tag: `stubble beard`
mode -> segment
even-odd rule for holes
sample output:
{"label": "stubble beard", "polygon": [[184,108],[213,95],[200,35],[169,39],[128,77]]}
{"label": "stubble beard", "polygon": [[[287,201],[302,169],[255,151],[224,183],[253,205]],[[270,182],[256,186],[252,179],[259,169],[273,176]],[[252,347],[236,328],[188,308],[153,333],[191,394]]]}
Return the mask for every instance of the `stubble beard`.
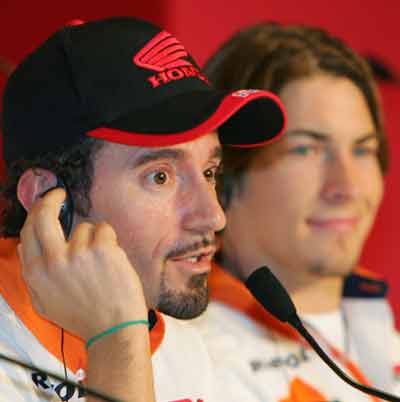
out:
{"label": "stubble beard", "polygon": [[186,291],[174,291],[168,288],[165,275],[162,276],[161,280],[159,301],[157,307],[158,310],[166,314],[179,319],[192,319],[202,314],[206,310],[209,299],[209,293],[207,283],[208,273],[193,275],[186,285]]}
{"label": "stubble beard", "polygon": [[350,260],[344,260],[333,262],[315,261],[310,264],[308,271],[310,275],[321,277],[339,277],[343,278],[350,274],[354,270],[357,265],[358,258],[353,258]]}

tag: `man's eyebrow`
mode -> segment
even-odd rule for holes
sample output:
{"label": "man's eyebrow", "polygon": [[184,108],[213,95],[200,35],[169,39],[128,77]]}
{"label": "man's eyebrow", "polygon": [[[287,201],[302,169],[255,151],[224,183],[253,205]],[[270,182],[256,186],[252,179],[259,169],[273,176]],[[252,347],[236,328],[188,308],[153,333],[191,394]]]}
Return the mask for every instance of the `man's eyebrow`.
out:
{"label": "man's eyebrow", "polygon": [[[172,160],[176,161],[184,159],[186,153],[184,150],[180,149],[164,148],[166,149],[150,149],[145,151],[140,155],[133,161],[133,167],[138,167],[144,165],[148,163],[165,159]],[[215,158],[220,159],[222,158],[222,146],[216,146],[210,154],[210,160]]]}
{"label": "man's eyebrow", "polygon": [[[331,139],[330,138],[328,134],[311,130],[291,130],[293,131],[288,131],[286,132],[286,136],[290,137],[303,136],[307,136],[317,141],[323,142],[327,142]],[[366,142],[372,139],[376,139],[379,140],[378,134],[375,132],[371,132],[373,133],[368,133],[364,135],[363,135],[356,139],[355,143],[358,144]]]}
{"label": "man's eyebrow", "polygon": [[161,149],[150,149],[145,151],[140,155],[133,161],[133,167],[138,167],[147,163],[164,159],[174,160],[178,160],[184,158],[184,151],[179,149],[173,149],[169,148]]}
{"label": "man's eyebrow", "polygon": [[218,145],[219,146],[216,146],[210,156],[210,159],[219,159],[221,160],[223,156],[223,153],[222,146]]}
{"label": "man's eyebrow", "polygon": [[286,132],[286,136],[290,137],[303,136],[310,137],[315,140],[323,142],[325,142],[329,140],[329,138],[328,134],[311,130],[299,129],[301,130],[294,130],[288,131]]}
{"label": "man's eyebrow", "polygon": [[360,144],[370,141],[368,140],[376,139],[379,143],[379,137],[377,133],[372,133],[368,134],[359,138],[356,140],[356,144]]}

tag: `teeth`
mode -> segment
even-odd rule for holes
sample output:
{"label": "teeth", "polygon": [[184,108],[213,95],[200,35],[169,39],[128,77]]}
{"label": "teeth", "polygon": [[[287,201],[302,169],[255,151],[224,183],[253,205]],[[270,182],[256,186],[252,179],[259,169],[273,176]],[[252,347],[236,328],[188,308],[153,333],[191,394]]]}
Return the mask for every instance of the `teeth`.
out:
{"label": "teeth", "polygon": [[199,261],[200,259],[200,257],[192,257],[188,258],[189,261],[193,263],[195,263]]}

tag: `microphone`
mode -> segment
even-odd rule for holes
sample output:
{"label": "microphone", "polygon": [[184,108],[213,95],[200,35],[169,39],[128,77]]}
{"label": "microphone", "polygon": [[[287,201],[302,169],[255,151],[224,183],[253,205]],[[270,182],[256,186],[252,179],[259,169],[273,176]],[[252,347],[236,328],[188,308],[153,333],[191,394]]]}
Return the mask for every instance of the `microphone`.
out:
{"label": "microphone", "polygon": [[65,384],[70,385],[77,388],[86,395],[91,396],[110,402],[124,402],[119,399],[114,398],[93,388],[87,387],[79,383],[66,379],[59,375],[53,372],[47,370],[41,369],[37,367],[21,361],[10,357],[0,353],[0,360],[4,360],[11,363],[33,371],[39,371],[39,372],[55,379]]}
{"label": "microphone", "polygon": [[281,283],[273,274],[268,267],[264,266],[254,271],[248,278],[245,284],[257,301],[270,313],[282,322],[290,324],[293,328],[301,334],[324,362],[344,381],[353,387],[363,392],[391,402],[400,402],[400,398],[375,388],[360,384],[356,382],[339,368],[334,362],[323,350],[304,326],[301,320],[297,314],[295,306],[288,293]]}

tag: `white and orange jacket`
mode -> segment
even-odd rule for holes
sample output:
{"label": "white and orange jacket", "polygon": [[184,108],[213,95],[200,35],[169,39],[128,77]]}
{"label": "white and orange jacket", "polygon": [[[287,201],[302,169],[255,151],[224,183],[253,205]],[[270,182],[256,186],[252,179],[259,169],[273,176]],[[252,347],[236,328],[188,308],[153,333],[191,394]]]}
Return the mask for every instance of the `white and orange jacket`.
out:
{"label": "white and orange jacket", "polygon": [[[219,399],[235,402],[319,402],[325,401],[346,402],[370,402],[379,400],[352,388],[336,376],[289,326],[278,321],[265,311],[254,299],[242,283],[215,265],[209,280],[211,297],[211,302],[205,314],[194,322],[205,340],[213,361],[221,394]],[[386,290],[386,284],[378,279],[367,276],[361,270],[347,279],[344,287],[343,310],[348,320],[348,329],[353,345],[348,356],[334,346],[317,339],[341,368],[359,382],[377,387],[386,391],[400,395],[400,383],[396,375],[400,361],[400,344],[398,335],[394,328],[391,310],[383,296]],[[357,355],[357,361],[352,360]]]}
{"label": "white and orange jacket", "polygon": [[[16,252],[17,241],[13,239],[0,239],[0,353],[49,371],[64,377],[64,368],[61,347],[61,328],[39,316],[33,309],[25,284],[21,276],[19,262]],[[202,341],[197,332],[186,323],[157,313],[157,322],[150,332],[156,399],[160,402],[217,402],[213,395],[213,377],[209,357]],[[57,402],[61,401],[82,402],[86,399],[79,394],[79,390],[41,374],[39,370],[31,371],[0,360],[0,402]],[[87,359],[84,342],[70,333],[64,332],[64,354],[69,380],[80,381],[85,378]],[[71,308],[79,308],[70,300]]]}

